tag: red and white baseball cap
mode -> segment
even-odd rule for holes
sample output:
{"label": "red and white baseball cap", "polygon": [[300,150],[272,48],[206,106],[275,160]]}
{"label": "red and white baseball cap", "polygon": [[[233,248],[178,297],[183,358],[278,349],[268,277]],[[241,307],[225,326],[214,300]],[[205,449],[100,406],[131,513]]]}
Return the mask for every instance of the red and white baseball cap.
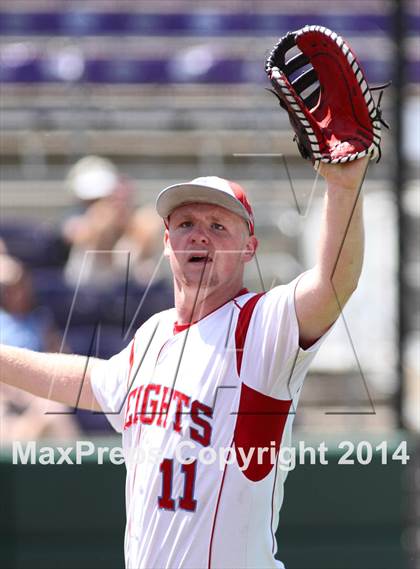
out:
{"label": "red and white baseball cap", "polygon": [[203,203],[219,205],[240,216],[248,223],[250,234],[254,235],[254,218],[252,208],[244,190],[239,184],[216,176],[210,176],[206,177],[198,177],[189,182],[172,185],[162,190],[159,195],[156,202],[156,209],[159,215],[166,221],[171,213],[179,206],[191,203]]}

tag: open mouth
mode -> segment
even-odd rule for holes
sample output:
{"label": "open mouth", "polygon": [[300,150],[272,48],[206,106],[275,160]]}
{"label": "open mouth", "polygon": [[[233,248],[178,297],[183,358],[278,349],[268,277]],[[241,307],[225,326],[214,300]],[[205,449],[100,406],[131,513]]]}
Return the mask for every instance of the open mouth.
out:
{"label": "open mouth", "polygon": [[212,258],[210,257],[208,253],[204,254],[193,253],[189,258],[188,261],[190,263],[203,264],[210,263],[212,262]]}

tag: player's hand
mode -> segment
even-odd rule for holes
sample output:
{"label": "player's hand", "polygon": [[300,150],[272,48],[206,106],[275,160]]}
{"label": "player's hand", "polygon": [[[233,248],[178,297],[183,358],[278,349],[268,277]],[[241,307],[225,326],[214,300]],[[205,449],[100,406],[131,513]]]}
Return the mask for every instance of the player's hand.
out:
{"label": "player's hand", "polygon": [[368,167],[369,157],[365,157],[348,163],[340,164],[334,164],[320,163],[318,170],[319,174],[326,180],[329,186],[333,186],[337,188],[350,189],[359,189],[364,177],[367,167]]}

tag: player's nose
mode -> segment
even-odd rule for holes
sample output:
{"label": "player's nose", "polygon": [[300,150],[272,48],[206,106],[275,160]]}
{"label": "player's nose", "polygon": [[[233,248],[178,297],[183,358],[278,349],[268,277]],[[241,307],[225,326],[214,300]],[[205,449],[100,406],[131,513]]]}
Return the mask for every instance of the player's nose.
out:
{"label": "player's nose", "polygon": [[193,229],[190,235],[191,242],[193,243],[208,244],[209,242],[209,238],[205,228],[197,224]]}

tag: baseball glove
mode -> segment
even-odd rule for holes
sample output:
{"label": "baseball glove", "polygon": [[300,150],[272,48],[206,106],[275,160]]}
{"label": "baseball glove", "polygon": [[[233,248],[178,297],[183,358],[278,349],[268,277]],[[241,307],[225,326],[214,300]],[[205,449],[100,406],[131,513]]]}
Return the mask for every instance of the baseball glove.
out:
{"label": "baseball glove", "polygon": [[[376,105],[369,88],[355,54],[340,36],[325,27],[312,25],[287,34],[273,48],[266,62],[266,71],[281,105],[288,112],[300,153],[304,158],[311,159],[317,170],[320,163],[342,163],[358,159],[368,155],[373,159],[380,159],[381,124],[388,126],[382,118],[380,108],[381,92]],[[375,89],[384,89],[385,85]]]}

